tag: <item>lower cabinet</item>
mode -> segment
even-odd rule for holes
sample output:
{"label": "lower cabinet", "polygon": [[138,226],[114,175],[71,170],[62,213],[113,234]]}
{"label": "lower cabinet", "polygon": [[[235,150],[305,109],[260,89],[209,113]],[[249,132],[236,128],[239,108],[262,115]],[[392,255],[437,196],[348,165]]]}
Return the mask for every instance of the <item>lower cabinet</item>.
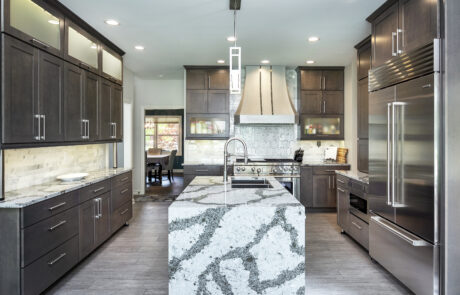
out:
{"label": "lower cabinet", "polygon": [[[186,186],[190,184],[196,176],[221,176],[223,177],[224,166],[222,165],[184,165],[184,186]],[[233,175],[233,166],[228,165],[230,166],[227,166],[227,175],[229,176]]]}
{"label": "lower cabinet", "polygon": [[0,247],[0,294],[39,294],[56,281],[99,246],[128,221],[132,218],[132,172],[127,172],[68,193],[22,208],[0,208],[0,237],[2,237],[2,247]]}
{"label": "lower cabinet", "polygon": [[336,198],[334,182],[335,178],[335,175],[330,174],[328,175],[313,175],[313,207],[322,208],[336,208]]}
{"label": "lower cabinet", "polygon": [[346,231],[348,230],[349,218],[349,199],[350,201],[348,188],[344,185],[345,186],[339,186],[338,184],[337,189],[337,222],[340,227],[341,227],[342,231]]}

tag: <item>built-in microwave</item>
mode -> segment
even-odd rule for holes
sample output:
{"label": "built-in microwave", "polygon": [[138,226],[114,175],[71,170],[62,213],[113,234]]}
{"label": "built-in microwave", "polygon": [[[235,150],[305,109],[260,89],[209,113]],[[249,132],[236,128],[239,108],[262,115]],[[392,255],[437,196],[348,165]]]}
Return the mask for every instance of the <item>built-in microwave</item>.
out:
{"label": "built-in microwave", "polygon": [[350,201],[349,212],[354,215],[368,223],[369,222],[368,207],[368,203],[366,198],[352,193],[350,193],[349,198],[350,196]]}

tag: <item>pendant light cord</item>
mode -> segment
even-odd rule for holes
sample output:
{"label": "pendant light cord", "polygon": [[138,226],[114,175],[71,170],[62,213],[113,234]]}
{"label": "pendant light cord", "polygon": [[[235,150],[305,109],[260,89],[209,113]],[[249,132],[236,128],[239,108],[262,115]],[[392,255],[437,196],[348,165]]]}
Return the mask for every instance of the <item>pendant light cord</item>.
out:
{"label": "pendant light cord", "polygon": [[236,46],[237,37],[236,32],[236,0],[234,0],[234,9],[235,7],[234,12],[234,38],[235,40],[234,43],[235,48]]}

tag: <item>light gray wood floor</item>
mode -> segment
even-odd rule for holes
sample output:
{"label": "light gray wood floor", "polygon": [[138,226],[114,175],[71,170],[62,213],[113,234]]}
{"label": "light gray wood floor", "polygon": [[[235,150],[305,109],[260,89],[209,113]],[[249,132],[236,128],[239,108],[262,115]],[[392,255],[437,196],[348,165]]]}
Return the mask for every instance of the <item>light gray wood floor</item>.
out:
{"label": "light gray wood floor", "polygon": [[[129,227],[124,227],[95,252],[48,290],[45,294],[76,294],[81,295],[104,294],[124,295],[151,294],[168,294],[168,276],[167,245],[168,237],[167,214],[168,202],[142,202],[134,205],[134,215]],[[336,215],[332,213],[308,213],[307,218],[306,252],[307,283],[306,294],[408,294],[407,290],[377,264],[372,263],[366,252],[347,236],[341,234],[336,224]]]}

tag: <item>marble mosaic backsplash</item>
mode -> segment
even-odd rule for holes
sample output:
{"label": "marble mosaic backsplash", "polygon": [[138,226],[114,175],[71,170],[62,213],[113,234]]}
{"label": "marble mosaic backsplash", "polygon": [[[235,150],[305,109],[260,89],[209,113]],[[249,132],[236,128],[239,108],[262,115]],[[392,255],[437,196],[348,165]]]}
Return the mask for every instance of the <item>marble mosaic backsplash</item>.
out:
{"label": "marble mosaic backsplash", "polygon": [[5,190],[6,192],[44,183],[55,180],[56,176],[73,172],[80,172],[93,171],[106,168],[108,165],[108,150],[106,144],[67,146],[4,150],[4,162]]}

